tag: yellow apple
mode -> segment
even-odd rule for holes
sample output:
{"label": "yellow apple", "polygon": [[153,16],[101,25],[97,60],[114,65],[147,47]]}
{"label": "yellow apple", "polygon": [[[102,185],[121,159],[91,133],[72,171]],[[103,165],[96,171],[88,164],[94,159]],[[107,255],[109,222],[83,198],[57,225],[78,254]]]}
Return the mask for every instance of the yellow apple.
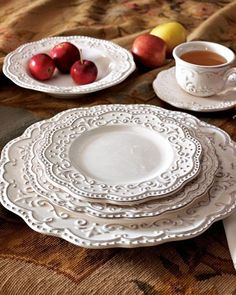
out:
{"label": "yellow apple", "polygon": [[182,43],[186,41],[187,33],[185,28],[179,23],[175,21],[171,21],[173,22],[169,22],[161,24],[151,30],[150,34],[154,35],[162,39],[166,42],[167,46],[167,53],[171,55],[173,48]]}

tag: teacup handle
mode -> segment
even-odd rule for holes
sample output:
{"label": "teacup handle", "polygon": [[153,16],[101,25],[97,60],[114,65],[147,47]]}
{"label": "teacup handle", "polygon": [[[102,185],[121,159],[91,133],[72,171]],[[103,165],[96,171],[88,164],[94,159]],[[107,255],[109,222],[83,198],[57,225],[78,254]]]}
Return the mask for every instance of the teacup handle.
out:
{"label": "teacup handle", "polygon": [[226,82],[235,82],[236,80],[236,67],[232,67],[234,68],[231,68],[227,71],[226,72],[224,76],[225,83]]}
{"label": "teacup handle", "polygon": [[[233,90],[236,86],[236,67],[233,67],[226,71],[226,73],[225,73],[223,78],[225,82],[225,87],[220,94],[222,94],[227,91],[229,90]],[[227,84],[227,82],[231,84],[232,85]]]}

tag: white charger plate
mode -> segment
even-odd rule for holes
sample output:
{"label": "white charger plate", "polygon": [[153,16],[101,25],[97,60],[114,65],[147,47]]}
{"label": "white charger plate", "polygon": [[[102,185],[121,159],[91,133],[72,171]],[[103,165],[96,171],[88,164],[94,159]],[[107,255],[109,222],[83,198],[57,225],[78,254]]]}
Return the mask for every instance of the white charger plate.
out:
{"label": "white charger plate", "polygon": [[[84,36],[66,36],[64,37],[52,37],[43,39],[38,41],[25,44],[19,47],[15,50],[7,55],[4,60],[3,69],[4,74],[16,84],[22,87],[38,91],[47,93],[53,96],[67,98],[73,98],[79,95],[93,92],[116,85],[126,79],[136,68],[132,55],[129,51],[110,41]],[[96,80],[92,83],[80,86],[75,84],[69,74],[61,74],[56,70],[51,80],[43,81],[39,81],[33,78],[29,73],[27,67],[29,59],[34,55],[40,53],[48,53],[56,45],[65,41],[73,44],[82,50],[83,58],[91,60],[95,63],[98,69],[98,75]]]}
{"label": "white charger plate", "polygon": [[124,203],[143,202],[148,198],[152,199],[169,195],[197,176],[200,171],[201,144],[196,138],[192,136],[186,127],[162,114],[154,107],[149,106],[148,108],[139,105],[131,106],[104,105],[99,107],[99,114],[97,107],[93,107],[88,110],[82,108],[63,112],[61,117],[56,119],[56,125],[48,125],[40,144],[40,149],[34,152],[44,168],[45,174],[49,181],[76,197],[81,197],[118,204]]}
{"label": "white charger plate", "polygon": [[153,82],[153,88],[157,96],[162,100],[178,108],[195,111],[202,112],[213,112],[226,110],[231,108],[236,105],[236,88],[229,90],[223,94],[214,95],[209,97],[197,97],[190,94],[181,89],[181,88],[177,83],[175,76],[175,67],[171,67],[171,68],[160,72],[157,76]]}
{"label": "white charger plate", "polygon": [[57,236],[77,245],[89,248],[135,247],[156,245],[169,241],[191,238],[203,232],[215,221],[223,218],[230,214],[236,205],[236,171],[233,164],[236,158],[236,145],[225,132],[211,125],[201,122],[192,116],[183,113],[173,112],[173,114],[177,120],[181,120],[186,125],[194,124],[208,137],[215,146],[220,165],[213,185],[209,192],[189,205],[177,210],[167,212],[157,217],[153,217],[132,219],[104,219],[91,216],[85,213],[79,213],[70,211],[60,206],[54,204],[46,198],[38,194],[33,190],[27,175],[23,168],[24,158],[28,153],[27,144],[32,140],[26,138],[22,142],[17,138],[6,145],[2,152],[0,167],[1,193],[1,202],[4,207],[22,217],[31,228],[41,233]]}

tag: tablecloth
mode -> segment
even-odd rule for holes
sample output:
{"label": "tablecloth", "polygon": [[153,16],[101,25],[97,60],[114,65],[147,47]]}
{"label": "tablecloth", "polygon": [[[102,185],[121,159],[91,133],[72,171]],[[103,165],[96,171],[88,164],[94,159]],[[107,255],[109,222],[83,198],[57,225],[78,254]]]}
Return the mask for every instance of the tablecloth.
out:
{"label": "tablecloth", "polygon": [[[81,248],[61,239],[36,233],[19,218],[0,206],[0,294],[37,294],[142,294],[147,295],[186,294],[226,294],[236,294],[236,276],[228,249],[222,222],[217,222],[204,233],[194,239],[168,243],[152,247],[132,249],[117,249],[95,250]],[[160,23],[170,20],[175,20],[183,24],[188,32],[188,40],[204,40],[215,41],[226,45],[236,52],[236,1],[223,1],[145,0],[136,1],[124,0],[69,0],[65,1],[51,0],[0,0],[0,67],[2,67],[4,56],[21,44],[50,36],[85,35],[110,40],[130,50],[133,41],[136,36],[151,29]],[[175,108],[161,101],[155,94],[152,88],[152,82],[158,72],[173,65],[173,61],[163,67],[152,70],[137,69],[130,77],[120,84],[96,93],[84,95],[72,100],[54,98],[42,93],[17,87],[0,73],[0,127],[1,148],[9,140],[21,134],[27,126],[41,119],[48,118],[60,111],[74,107],[116,103],[147,103],[175,110]],[[236,141],[235,114],[233,110],[216,113],[191,113],[198,117],[225,130]]]}

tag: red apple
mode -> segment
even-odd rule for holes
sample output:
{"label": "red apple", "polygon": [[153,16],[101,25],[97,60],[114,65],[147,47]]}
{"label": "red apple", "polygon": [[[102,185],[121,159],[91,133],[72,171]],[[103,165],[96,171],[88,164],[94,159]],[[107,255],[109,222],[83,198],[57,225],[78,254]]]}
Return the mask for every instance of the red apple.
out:
{"label": "red apple", "polygon": [[55,69],[55,64],[53,60],[49,55],[42,53],[35,55],[29,60],[28,67],[30,74],[36,79],[42,81],[47,80],[51,78]]}
{"label": "red apple", "polygon": [[86,60],[78,60],[72,65],[70,73],[72,78],[76,84],[81,85],[88,84],[93,82],[96,80],[98,71],[96,66],[92,61]]}
{"label": "red apple", "polygon": [[131,51],[132,51],[135,61],[136,61],[147,67],[151,68],[155,68],[163,65],[165,61],[166,55],[167,46],[165,42],[160,38],[156,36],[146,33],[139,36],[134,40]]}
{"label": "red apple", "polygon": [[79,59],[80,59],[80,53],[78,48],[74,45],[68,42],[62,42],[54,47],[50,52],[50,55],[54,61],[56,66],[60,72],[65,73],[70,73],[70,69],[73,64]]}

